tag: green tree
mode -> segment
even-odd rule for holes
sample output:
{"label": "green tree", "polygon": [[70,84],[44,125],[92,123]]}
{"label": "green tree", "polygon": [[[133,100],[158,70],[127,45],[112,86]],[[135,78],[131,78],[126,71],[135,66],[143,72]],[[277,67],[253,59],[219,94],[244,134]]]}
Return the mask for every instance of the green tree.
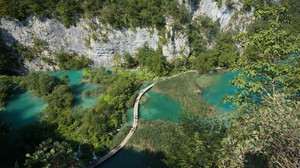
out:
{"label": "green tree", "polygon": [[86,58],[86,57],[82,55],[80,56],[74,52],[70,53],[64,52],[62,51],[58,53],[53,54],[55,55],[55,59],[58,63],[59,68],[61,69],[68,70],[75,69],[88,68],[92,62],[89,58]]}
{"label": "green tree", "polygon": [[265,5],[261,6],[256,6],[255,16],[259,18],[263,17],[267,17],[269,21],[267,28],[251,34],[241,34],[237,38],[245,49],[243,54],[238,61],[237,67],[243,71],[231,83],[238,88],[236,94],[227,97],[224,102],[231,100],[237,105],[237,109],[230,120],[230,130],[227,137],[222,142],[224,150],[219,163],[221,167],[264,167],[268,166],[273,167],[299,167],[299,138],[296,136],[299,135],[299,98],[300,94],[299,76],[300,72],[299,65],[299,39],[286,30],[282,25],[287,20],[289,6],[283,2],[272,6]]}
{"label": "green tree", "polygon": [[118,67],[120,67],[121,63],[121,55],[119,53],[115,53],[112,59],[112,61],[114,62],[114,66],[115,65]]}
{"label": "green tree", "polygon": [[151,53],[150,57],[147,58],[146,63],[146,67],[151,71],[157,75],[162,76],[163,76],[167,75],[170,71],[171,69],[169,64],[165,57],[162,53],[162,49],[160,48],[155,51],[151,52]]}
{"label": "green tree", "polygon": [[300,80],[294,77],[299,75],[299,53],[300,49],[299,45],[300,43],[298,38],[294,36],[286,30],[282,28],[282,23],[286,21],[289,7],[286,3],[282,3],[271,7],[266,5],[257,7],[255,14],[256,17],[269,17],[269,21],[268,28],[257,33],[250,34],[244,33],[239,35],[236,39],[241,42],[242,46],[246,49],[243,55],[240,57],[234,70],[241,69],[242,71],[232,83],[232,84],[238,88],[237,93],[231,96],[227,95],[225,102],[229,100],[233,100],[233,103],[242,108],[252,109],[254,111],[264,105],[264,101],[262,101],[262,97],[268,95],[274,96],[274,102],[276,94],[284,94],[286,98],[291,98],[299,100],[300,88],[298,82]]}
{"label": "green tree", "polygon": [[139,48],[137,53],[136,54],[136,58],[139,64],[143,66],[147,63],[146,62],[147,58],[149,58],[151,54],[151,52],[154,50],[151,50],[148,44],[149,43],[145,43],[142,48]]}
{"label": "green tree", "polygon": [[8,49],[7,48],[7,47],[3,41],[2,37],[0,37],[0,75],[2,75],[7,74],[10,62],[11,57]]}
{"label": "green tree", "polygon": [[125,67],[131,69],[129,68],[134,68],[136,65],[136,60],[127,52],[123,52],[123,56],[122,57],[124,61],[124,65]]}
{"label": "green tree", "polygon": [[59,141],[52,142],[52,139],[46,139],[48,140],[42,142],[37,148],[35,152],[31,155],[30,154],[26,154],[27,159],[26,160],[24,165],[29,168],[36,167],[51,167],[55,168],[66,167],[77,167],[80,165],[79,164],[76,160],[76,153],[75,153],[67,142],[57,142]]}
{"label": "green tree", "polygon": [[74,97],[74,96],[71,91],[71,85],[59,85],[55,87],[53,91],[49,96],[45,98],[48,103],[56,109],[66,109],[71,107]]}
{"label": "green tree", "polygon": [[268,104],[257,112],[249,111],[245,114],[235,114],[237,118],[232,118],[230,121],[231,125],[227,137],[223,139],[222,143],[224,150],[222,150],[222,157],[220,157],[220,163],[221,167],[258,167],[260,164],[260,167],[300,167],[300,160],[299,162],[300,155],[299,125],[300,109],[300,102],[292,102],[276,94],[274,102],[274,95],[273,95],[264,99]]}
{"label": "green tree", "polygon": [[180,122],[180,127],[171,131],[171,135],[169,145],[165,147],[166,159],[163,161],[170,167],[186,168],[195,167],[216,167],[217,162],[219,158],[218,154],[222,149],[221,143],[223,138],[226,134],[226,127],[216,120],[207,118],[205,119],[194,116],[191,114],[186,113]]}
{"label": "green tree", "polygon": [[12,94],[13,88],[13,82],[11,78],[6,76],[0,76],[0,108],[3,108],[5,105],[5,100]]}

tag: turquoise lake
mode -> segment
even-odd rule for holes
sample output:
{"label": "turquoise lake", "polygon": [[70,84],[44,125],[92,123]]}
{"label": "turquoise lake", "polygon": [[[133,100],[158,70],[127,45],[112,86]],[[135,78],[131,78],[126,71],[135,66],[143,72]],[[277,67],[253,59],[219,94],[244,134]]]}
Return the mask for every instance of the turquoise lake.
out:
{"label": "turquoise lake", "polygon": [[75,99],[73,103],[73,105],[74,107],[83,106],[83,108],[89,108],[93,106],[95,102],[98,98],[99,97],[95,96],[87,98],[82,97],[82,92],[85,90],[93,89],[97,87],[97,85],[85,83],[81,82],[81,79],[83,75],[84,75],[82,70],[74,70],[70,71],[64,71],[50,72],[46,73],[52,75],[59,77],[61,80],[61,76],[65,74],[69,76],[70,82],[71,85],[72,83],[72,93],[75,94]]}
{"label": "turquoise lake", "polygon": [[[170,96],[157,93],[151,89],[143,95],[143,98],[146,98],[146,103],[144,104],[139,105],[139,117],[149,120],[161,120],[174,122],[178,122],[180,115],[181,117],[182,109],[179,103],[170,97]],[[126,111],[127,117],[130,122],[132,122],[133,116],[133,108],[131,108]]]}
{"label": "turquoise lake", "polygon": [[233,79],[234,79],[235,76],[239,74],[239,71],[232,72],[230,71],[225,73],[215,82],[215,83],[208,87],[202,89],[202,93],[201,95],[205,101],[211,105],[212,106],[216,108],[220,111],[225,113],[230,112],[230,108],[232,104],[230,102],[225,104],[220,104],[220,103],[225,96],[225,94],[230,94],[228,95],[235,93],[235,89],[237,89],[233,86],[228,85],[229,81]]}
{"label": "turquoise lake", "polygon": [[[39,118],[36,115],[36,113],[41,112],[48,105],[41,101],[41,99],[35,96],[31,93],[25,90],[16,90],[13,95],[6,103],[6,108],[0,112],[0,118],[1,118],[13,124],[14,129],[18,129],[25,125],[29,124],[33,122]],[[75,71],[65,71],[49,72],[46,74],[50,74],[60,78],[64,74],[69,75],[70,82],[72,85],[72,91],[75,95],[75,99],[73,105],[75,107],[81,106],[84,108],[88,108],[93,106],[98,97],[83,98],[81,94],[83,90],[92,89],[98,86],[81,82],[81,78],[83,74],[82,70],[77,70]]]}
{"label": "turquoise lake", "polygon": [[28,124],[32,123],[39,118],[35,114],[42,111],[47,105],[41,101],[41,99],[35,96],[31,93],[25,90],[16,90],[11,98],[6,101],[6,107],[4,110],[0,111],[0,118],[11,123],[14,127],[14,129],[18,129]]}
{"label": "turquoise lake", "polygon": [[[150,90],[144,95],[147,99],[147,102],[139,106],[139,116],[146,119],[151,120],[158,120],[156,119],[167,121],[178,122],[180,115],[181,117],[182,110],[179,103],[172,99],[170,96],[157,93],[151,90]],[[219,104],[222,100],[225,94],[233,94],[236,89],[232,86],[228,86],[229,80],[233,79],[240,72],[225,72],[218,80],[208,87],[202,89],[202,98],[206,101],[212,106],[223,112],[230,112],[231,103],[223,104]],[[131,150],[126,149],[119,152],[111,158],[100,165],[96,168],[121,168],[119,167],[128,168],[137,168],[154,167],[158,167],[150,158],[146,153],[130,149]],[[133,110],[132,108],[127,110],[126,114],[129,121],[127,124],[132,124]],[[146,86],[141,87],[145,88]]]}
{"label": "turquoise lake", "polygon": [[[35,114],[42,111],[47,105],[42,102],[39,98],[24,90],[16,90],[13,95],[6,103],[6,108],[0,112],[0,117],[12,123],[16,129],[33,122],[39,118]],[[145,103],[139,106],[139,117],[149,120],[161,120],[174,122],[178,122],[182,112],[180,104],[167,95],[163,95],[155,92],[151,90],[144,94]],[[223,105],[219,103],[225,95],[234,93],[234,87],[228,85],[229,80],[232,80],[239,72],[226,72],[214,83],[209,87],[202,89],[202,93],[201,95],[209,104],[223,112],[229,112],[230,108],[230,104]],[[126,149],[121,151],[101,165],[100,168],[139,167],[155,167],[148,155],[144,152],[140,152],[133,149]],[[98,87],[95,85],[88,84],[80,82],[83,75],[82,69],[75,71],[68,71],[48,72],[47,74],[55,75],[60,78],[65,74],[69,76],[70,82],[72,85],[72,91],[75,95],[73,107],[79,107],[88,108],[93,106],[98,97],[84,98],[81,96],[82,90],[92,89]],[[126,112],[128,120],[127,124],[131,124],[133,116],[133,108],[129,108]],[[148,85],[143,85],[141,89],[145,88]]]}

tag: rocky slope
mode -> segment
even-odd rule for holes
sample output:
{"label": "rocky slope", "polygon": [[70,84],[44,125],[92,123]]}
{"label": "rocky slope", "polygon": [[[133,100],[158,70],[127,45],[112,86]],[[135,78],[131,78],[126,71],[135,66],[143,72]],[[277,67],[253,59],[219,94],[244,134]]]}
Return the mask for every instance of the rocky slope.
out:
{"label": "rocky slope", "polygon": [[[188,36],[182,31],[174,31],[172,27],[172,20],[167,18],[166,34],[167,42],[163,44],[160,43],[160,37],[157,30],[150,28],[135,28],[135,30],[126,29],[120,30],[114,29],[107,25],[103,25],[96,20],[87,20],[83,19],[75,26],[67,28],[62,24],[55,20],[51,19],[38,19],[30,16],[26,21],[20,22],[11,19],[3,18],[0,19],[0,27],[1,33],[7,44],[12,45],[17,43],[21,43],[25,46],[32,47],[34,38],[45,41],[48,49],[44,51],[32,61],[25,61],[25,67],[30,70],[40,71],[60,69],[55,65],[49,65],[38,57],[44,56],[54,60],[53,55],[54,51],[74,51],[79,54],[83,54],[87,57],[92,59],[94,67],[105,66],[110,66],[114,64],[112,60],[115,53],[121,53],[125,51],[133,54],[147,42],[151,48],[156,49],[162,44],[163,53],[169,61],[176,57],[188,57],[190,52],[190,48],[188,44]],[[252,13],[239,14],[241,4],[237,0],[233,0],[235,9],[227,7],[224,0],[222,6],[218,8],[216,0],[202,0],[197,4],[192,4],[186,0],[185,5],[194,19],[202,15],[207,15],[214,21],[219,21],[221,30],[235,29],[238,27],[242,27],[239,31],[244,31],[244,29],[241,25],[245,26],[251,22]],[[168,32],[172,36],[167,36]],[[182,4],[182,0],[178,1]]]}

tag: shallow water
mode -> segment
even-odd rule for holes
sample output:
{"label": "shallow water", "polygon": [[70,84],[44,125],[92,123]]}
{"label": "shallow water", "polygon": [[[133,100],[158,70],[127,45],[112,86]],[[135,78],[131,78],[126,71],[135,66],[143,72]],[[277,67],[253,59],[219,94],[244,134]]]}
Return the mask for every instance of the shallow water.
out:
{"label": "shallow water", "polygon": [[225,96],[225,94],[232,94],[234,93],[236,88],[232,86],[229,86],[228,84],[230,80],[234,79],[235,76],[238,75],[239,71],[231,72],[230,71],[225,73],[215,82],[215,83],[208,87],[202,89],[202,93],[201,95],[205,101],[209,103],[212,106],[216,108],[222,112],[226,112],[224,113],[230,112],[230,111],[232,104],[233,103],[220,104],[220,103]]}
{"label": "shallow water", "polygon": [[75,95],[75,100],[74,98],[73,105],[74,107],[83,106],[83,108],[88,108],[92,107],[95,103],[95,99],[96,100],[99,98],[96,96],[94,96],[87,98],[82,97],[82,92],[85,90],[93,89],[97,87],[97,85],[85,83],[81,82],[81,77],[84,75],[82,70],[74,70],[70,71],[64,71],[50,72],[46,73],[52,75],[59,77],[61,80],[61,76],[65,74],[66,75],[68,75],[70,80],[70,84],[72,84],[72,91]]}
{"label": "shallow water", "polygon": [[[156,120],[158,119],[167,121],[178,122],[179,119],[182,112],[182,110],[179,103],[172,99],[170,96],[157,93],[151,90],[150,90],[143,96],[147,97],[148,101],[144,104],[139,106],[139,113],[140,117],[150,120]],[[229,80],[231,80],[240,72],[225,72],[221,77],[218,73],[207,74],[203,79],[209,79],[216,82],[213,83],[208,87],[202,89],[202,93],[201,95],[209,104],[223,112],[230,112],[231,102],[224,105],[219,103],[226,94],[230,94],[234,93],[235,88],[228,85]],[[150,162],[149,157],[145,153],[132,150],[123,150],[123,149],[111,158],[99,166],[97,168],[117,168],[121,167],[126,168],[139,168],[150,167],[146,164]],[[129,121],[127,124],[132,124],[133,108],[129,108],[126,112],[127,117]],[[141,87],[141,89],[145,88],[147,85]]]}
{"label": "shallow water", "polygon": [[[168,95],[158,94],[160,93],[155,92],[151,89],[142,96],[147,98],[146,104],[139,105],[139,117],[149,120],[161,120],[174,122],[178,122],[180,117],[182,113],[182,109],[179,103],[173,99]],[[97,168],[121,168],[119,167],[128,168],[135,168],[156,167],[160,167],[156,163],[152,163],[155,159],[151,159],[151,157],[144,152],[138,151],[134,149],[122,149],[118,153],[108,160],[99,166]],[[131,108],[126,111],[128,122],[125,124],[132,124],[133,116],[133,108]],[[142,90],[149,85],[143,85],[140,90]]]}
{"label": "shallow water", "polygon": [[[160,93],[155,92],[151,89],[143,95],[144,98],[145,96],[147,100],[145,104],[139,105],[139,117],[142,118],[149,120],[161,120],[174,122],[178,122],[182,112],[182,109],[179,103],[173,99],[168,95],[158,94]],[[130,122],[132,122],[133,116],[133,108],[131,108],[126,111],[127,117]]]}
{"label": "shallow water", "polygon": [[6,108],[0,112],[0,118],[5,120],[13,125],[15,129],[17,129],[21,128],[21,127],[34,122],[34,121],[39,118],[34,114],[42,111],[47,105],[41,101],[41,99],[35,96],[31,93],[26,90],[17,90],[13,92],[14,96],[9,99],[6,103]]}
{"label": "shallow water", "polygon": [[[16,90],[13,95],[6,103],[6,108],[0,112],[0,118],[12,123],[15,129],[18,129],[25,125],[32,123],[39,118],[35,114],[38,112],[42,112],[47,105],[41,101],[41,99],[35,96],[31,93],[25,90]],[[72,106],[76,107],[83,106],[83,108],[89,108],[93,106],[98,97],[83,98],[81,94],[83,90],[92,89],[97,87],[97,85],[89,84],[81,82],[81,78],[83,74],[82,70],[77,70],[75,71],[66,71],[48,72],[47,74],[56,76],[60,78],[64,74],[69,75],[70,82],[72,85],[72,91],[75,95],[75,99]]]}

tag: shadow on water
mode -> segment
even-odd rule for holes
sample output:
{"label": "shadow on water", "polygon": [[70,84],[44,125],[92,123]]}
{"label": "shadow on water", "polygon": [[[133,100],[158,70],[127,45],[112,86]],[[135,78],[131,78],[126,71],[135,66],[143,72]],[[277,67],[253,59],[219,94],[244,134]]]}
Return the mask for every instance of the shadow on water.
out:
{"label": "shadow on water", "polygon": [[[54,141],[68,141],[71,145],[74,151],[78,151],[78,142],[67,140],[63,137],[57,132],[57,125],[55,124],[43,122],[34,122],[25,126],[14,132],[13,136],[9,137],[6,141],[2,138],[0,149],[1,152],[0,157],[0,167],[13,167],[16,162],[22,167],[26,157],[25,157],[27,153],[33,153],[42,141],[44,141],[50,138]],[[89,148],[83,152],[87,153],[91,150]]]}
{"label": "shadow on water", "polygon": [[[34,114],[44,111],[42,110],[48,105],[41,101],[41,99],[35,96],[31,93],[26,90],[16,89],[13,94],[6,102],[6,108],[0,111],[0,118],[12,124],[16,130],[25,125],[32,123],[40,118]],[[89,108],[93,106],[98,97],[96,96],[86,98],[82,97],[82,93],[84,90],[93,89],[98,86],[81,82],[81,78],[83,75],[82,70],[77,70],[75,71],[64,71],[50,72],[46,74],[54,75],[60,78],[65,74],[69,75],[69,79],[71,80],[72,88],[72,92],[74,93],[75,97],[73,104],[74,107],[82,106],[85,110],[85,108]]]}
{"label": "shadow on water", "polygon": [[162,168],[167,167],[161,160],[164,156],[162,152],[157,153],[153,153],[149,151],[138,151],[132,148],[124,148],[116,154],[106,161],[97,167],[98,168],[148,168],[148,167],[155,168]]}
{"label": "shadow on water", "polygon": [[32,123],[37,120],[39,119],[39,115],[36,113],[42,112],[42,110],[48,105],[43,103],[40,99],[32,94],[26,90],[17,89],[13,91],[13,96],[8,99],[6,103],[6,108],[1,111],[0,114],[0,118],[5,120],[13,125],[14,129],[18,129],[25,125]]}

